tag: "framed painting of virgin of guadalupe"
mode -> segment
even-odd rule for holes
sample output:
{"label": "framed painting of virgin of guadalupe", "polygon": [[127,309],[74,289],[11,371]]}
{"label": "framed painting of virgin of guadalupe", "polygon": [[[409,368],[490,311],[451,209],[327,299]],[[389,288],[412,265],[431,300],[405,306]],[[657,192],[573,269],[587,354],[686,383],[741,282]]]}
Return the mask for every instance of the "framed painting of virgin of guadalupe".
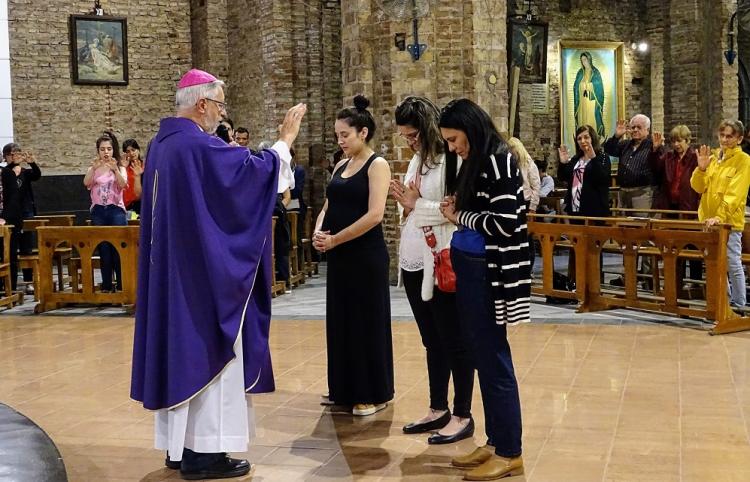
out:
{"label": "framed painting of virgin of guadalupe", "polygon": [[569,149],[575,150],[575,130],[582,125],[591,125],[598,134],[601,142],[614,132],[618,119],[624,118],[623,46],[621,42],[576,41],[560,40],[558,44],[560,56],[560,97],[561,143],[567,145]]}

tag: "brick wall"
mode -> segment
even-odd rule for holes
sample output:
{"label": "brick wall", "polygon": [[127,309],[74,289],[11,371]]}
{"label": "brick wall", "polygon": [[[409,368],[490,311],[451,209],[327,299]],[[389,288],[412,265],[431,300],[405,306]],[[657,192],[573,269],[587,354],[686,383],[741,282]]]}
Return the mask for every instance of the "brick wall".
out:
{"label": "brick wall", "polygon": [[325,158],[332,155],[336,147],[332,133],[334,113],[341,107],[340,40],[340,11],[338,2],[330,0],[315,2],[299,0],[236,0],[227,3],[228,33],[228,91],[229,113],[236,125],[249,128],[251,145],[256,146],[262,141],[274,141],[278,136],[277,128],[288,108],[299,102],[307,103],[308,112],[295,146],[298,163],[308,171],[304,195],[308,205],[312,205],[315,215],[322,206],[325,177],[317,176],[312,170],[326,164]]}
{"label": "brick wall", "polygon": [[664,98],[664,124],[666,130],[677,124],[685,124],[692,130],[695,143],[716,144],[715,129],[722,117],[737,118],[738,96],[737,65],[727,66],[722,54],[726,47],[726,25],[729,18],[731,1],[723,0],[717,2],[713,0],[671,0],[669,7],[669,50],[665,51]]}
{"label": "brick wall", "polygon": [[46,174],[57,173],[73,174],[83,172],[95,155],[94,141],[104,128],[112,128],[121,140],[133,136],[144,146],[157,130],[159,118],[172,114],[174,89],[180,74],[191,67],[190,14],[189,0],[109,0],[103,3],[106,14],[128,16],[128,46],[130,81],[128,86],[88,86],[72,85],[71,78],[68,15],[88,13],[93,4],[90,0],[46,2],[43,6],[29,0],[9,0],[10,51],[14,112],[14,132],[16,141],[36,152],[40,165]]}
{"label": "brick wall", "polygon": [[[432,7],[426,16],[419,19],[419,41],[429,46],[419,61],[413,61],[409,53],[396,48],[394,38],[397,33],[406,33],[406,44],[413,44],[412,23],[409,18],[397,18],[389,11],[381,9],[384,2],[342,1],[342,71],[345,104],[351,104],[352,97],[359,92],[367,95],[372,102],[371,107],[378,129],[371,146],[389,161],[394,175],[403,174],[413,154],[397,134],[394,119],[395,106],[407,95],[424,95],[434,100],[441,106],[454,98],[468,97],[482,105],[491,115],[500,128],[504,127],[504,120],[507,116],[507,98],[505,34],[506,0],[477,0],[461,2],[438,0],[429,3]],[[398,216],[395,203],[389,199],[384,220],[384,231],[392,261],[391,267],[392,281],[397,275]],[[488,71],[495,72],[499,80],[494,89],[490,89],[484,81]]]}

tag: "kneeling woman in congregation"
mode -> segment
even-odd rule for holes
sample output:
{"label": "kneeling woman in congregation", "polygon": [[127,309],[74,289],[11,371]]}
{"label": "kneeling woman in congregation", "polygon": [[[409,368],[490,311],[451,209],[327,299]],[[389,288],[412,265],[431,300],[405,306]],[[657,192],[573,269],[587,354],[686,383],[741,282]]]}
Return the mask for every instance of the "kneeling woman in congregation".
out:
{"label": "kneeling woman in congregation", "polygon": [[394,395],[392,342],[390,321],[389,259],[381,225],[389,189],[390,169],[386,160],[376,155],[368,144],[375,132],[375,122],[367,108],[369,101],[359,94],[354,99],[354,106],[338,112],[335,128],[338,142],[346,157],[336,165],[326,192],[326,201],[316,223],[313,245],[319,251],[327,254],[326,334],[327,338],[329,396],[324,397],[323,403],[350,406],[354,415],[361,416],[371,415],[385,408]]}
{"label": "kneeling woman in congregation", "polygon": [[519,395],[507,333],[507,325],[529,321],[530,285],[530,268],[523,183],[517,164],[487,113],[469,99],[451,101],[442,111],[439,125],[450,150],[463,159],[457,182],[456,196],[449,196],[441,203],[443,215],[459,226],[451,241],[451,260],[456,275],[457,303],[461,327],[467,330],[470,350],[475,356],[485,416],[486,444],[467,455],[453,458],[452,465],[468,469],[464,480],[491,480],[523,473],[521,412]]}

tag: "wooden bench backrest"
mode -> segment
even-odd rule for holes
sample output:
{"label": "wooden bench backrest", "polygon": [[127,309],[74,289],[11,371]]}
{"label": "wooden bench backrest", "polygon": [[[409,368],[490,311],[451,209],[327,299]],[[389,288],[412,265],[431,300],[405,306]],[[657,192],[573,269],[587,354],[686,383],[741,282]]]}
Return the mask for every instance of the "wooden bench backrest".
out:
{"label": "wooden bench backrest", "polygon": [[[39,312],[46,311],[67,303],[111,303],[134,304],[136,299],[139,226],[83,226],[51,227],[45,226],[38,229],[40,274]],[[102,293],[96,290],[93,278],[92,260],[96,247],[103,242],[110,242],[118,252],[120,259],[123,291],[114,293]],[[52,281],[52,262],[56,247],[67,242],[78,251],[80,258],[83,289],[79,292],[54,291]]]}

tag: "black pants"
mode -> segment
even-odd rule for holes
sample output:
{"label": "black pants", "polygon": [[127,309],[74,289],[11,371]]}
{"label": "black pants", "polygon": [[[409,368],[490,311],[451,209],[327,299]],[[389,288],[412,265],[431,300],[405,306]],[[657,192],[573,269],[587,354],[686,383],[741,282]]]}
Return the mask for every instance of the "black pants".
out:
{"label": "black pants", "polygon": [[435,286],[432,300],[425,302],[421,297],[421,290],[423,271],[410,272],[402,270],[402,277],[408,300],[417,323],[426,353],[430,395],[430,407],[434,410],[448,410],[448,385],[452,373],[454,389],[453,415],[463,418],[469,418],[471,414],[472,395],[474,379],[474,369],[473,362],[459,324],[455,293],[444,293]]}
{"label": "black pants", "polygon": [[[32,254],[33,250],[33,239],[34,231],[25,231],[20,234],[20,254],[24,255],[28,255]],[[29,268],[25,268],[22,270],[23,274],[23,280],[26,282],[33,282],[33,269]]]}
{"label": "black pants", "polygon": [[[35,231],[24,231],[20,237],[19,245],[20,255],[31,255],[34,247],[34,239]],[[29,268],[22,269],[23,275],[23,280],[26,282],[33,282],[33,269]],[[23,217],[25,219],[29,219],[34,217],[33,212],[24,212]]]}
{"label": "black pants", "polygon": [[[10,263],[11,279],[11,288],[14,292],[17,288],[18,268],[18,255],[19,243],[22,236],[21,220],[17,220],[16,222],[12,223],[14,227],[11,229],[10,238],[10,256],[8,262]],[[3,249],[2,243],[0,243],[0,249]]]}

